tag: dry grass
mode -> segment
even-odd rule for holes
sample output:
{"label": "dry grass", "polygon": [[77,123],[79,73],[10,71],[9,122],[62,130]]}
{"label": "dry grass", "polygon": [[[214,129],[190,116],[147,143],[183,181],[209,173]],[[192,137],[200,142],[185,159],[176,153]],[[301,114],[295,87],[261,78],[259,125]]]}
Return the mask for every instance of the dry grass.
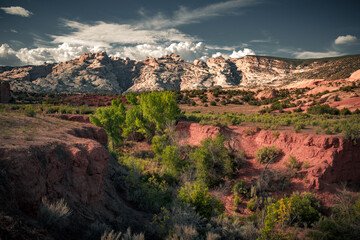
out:
{"label": "dry grass", "polygon": [[66,121],[54,118],[43,116],[38,114],[36,117],[29,117],[25,116],[25,114],[17,112],[0,112],[0,146],[7,146],[7,147],[24,145],[31,144],[35,144],[39,142],[49,141],[49,138],[57,139],[61,133],[65,131],[69,128],[73,126],[79,126],[79,123]]}

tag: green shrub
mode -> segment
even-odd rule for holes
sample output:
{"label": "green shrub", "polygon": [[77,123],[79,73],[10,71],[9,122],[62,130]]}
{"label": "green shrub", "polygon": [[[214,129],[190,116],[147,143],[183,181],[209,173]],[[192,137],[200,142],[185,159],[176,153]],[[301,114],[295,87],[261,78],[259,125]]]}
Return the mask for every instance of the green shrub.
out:
{"label": "green shrub", "polygon": [[232,190],[232,192],[235,194],[233,195],[242,196],[246,196],[248,193],[248,188],[246,186],[245,180],[241,180],[241,181],[236,182],[233,187]]}
{"label": "green shrub", "polygon": [[311,193],[305,193],[301,195],[294,194],[290,197],[283,198],[279,200],[275,203],[269,204],[267,208],[267,214],[265,218],[264,228],[261,231],[261,235],[259,239],[290,239],[295,238],[296,234],[290,227],[297,223],[300,226],[309,226],[315,222],[319,219],[320,215],[318,211],[319,206],[319,202]]}
{"label": "green shrub", "polygon": [[161,161],[166,168],[166,172],[174,178],[176,179],[180,174],[183,166],[183,162],[181,159],[179,154],[178,153],[178,148],[175,146],[166,146],[162,152],[161,157]]}
{"label": "green shrub", "polygon": [[352,116],[353,121],[343,121],[341,124],[341,128],[342,136],[347,139],[349,139],[356,143],[358,138],[360,137],[360,126],[359,119],[354,116]]}
{"label": "green shrub", "polygon": [[279,154],[280,153],[278,149],[274,146],[268,147],[263,146],[265,147],[260,148],[256,153],[256,157],[258,162],[263,163],[267,163],[274,160]]}
{"label": "green shrub", "polygon": [[327,104],[321,105],[317,104],[317,105],[312,106],[307,109],[307,113],[314,114],[324,114],[339,115],[340,111],[336,108],[333,108],[331,107]]}
{"label": "green shrub", "polygon": [[347,108],[342,108],[340,111],[340,115],[350,115],[353,113]]}
{"label": "green shrub", "polygon": [[215,199],[210,195],[206,186],[198,182],[192,184],[188,182],[181,188],[179,192],[178,197],[183,204],[189,204],[195,207],[195,210],[202,216],[208,218],[217,213],[221,213],[224,211],[224,207],[219,200]]}
{"label": "green shrub", "polygon": [[255,203],[255,199],[253,198],[251,198],[247,204],[247,208],[251,211],[255,211],[256,208]]}
{"label": "green shrub", "polygon": [[212,186],[217,184],[223,177],[227,176],[231,176],[233,169],[233,165],[227,148],[224,146],[225,138],[223,135],[219,134],[214,138],[216,139],[207,138],[203,140],[200,147],[193,152],[189,154],[190,159],[195,163],[197,175],[197,179],[202,182],[207,186]]}
{"label": "green shrub", "polygon": [[278,138],[280,134],[278,131],[275,131],[272,133],[275,138]]}
{"label": "green shrub", "polygon": [[168,135],[164,134],[160,136],[154,136],[152,140],[152,148],[153,152],[157,155],[161,155],[166,146],[169,145]]}
{"label": "green shrub", "polygon": [[318,222],[314,224],[313,229],[308,232],[308,237],[315,240],[321,240],[319,239],[328,240],[357,239],[358,239],[360,235],[360,200],[359,196],[355,197],[350,193],[346,191],[342,191],[339,195],[337,199],[337,203],[332,210],[332,214],[328,217],[321,218]]}
{"label": "green shrub", "polygon": [[210,104],[212,106],[216,106],[216,102],[215,101],[211,101]]}
{"label": "green shrub", "polygon": [[34,117],[36,116],[36,112],[34,107],[31,105],[26,105],[24,111],[25,111],[25,115],[29,117]]}
{"label": "green shrub", "polygon": [[296,159],[295,157],[290,155],[289,159],[288,160],[285,164],[286,167],[291,170],[295,170],[295,171],[299,170],[300,166],[300,164]]}

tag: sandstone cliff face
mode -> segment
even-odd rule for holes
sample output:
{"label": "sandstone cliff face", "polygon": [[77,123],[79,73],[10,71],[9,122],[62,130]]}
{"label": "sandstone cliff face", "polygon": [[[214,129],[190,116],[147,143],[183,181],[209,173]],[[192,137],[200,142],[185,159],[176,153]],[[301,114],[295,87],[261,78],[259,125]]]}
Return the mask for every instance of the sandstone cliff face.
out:
{"label": "sandstone cliff face", "polygon": [[45,64],[40,66],[12,67],[0,67],[0,79],[10,82],[13,91],[26,91],[52,93],[68,92],[79,93],[119,93],[133,91],[176,90],[197,89],[214,87],[259,86],[278,86],[299,80],[320,78],[333,79],[347,78],[352,73],[360,68],[360,55],[325,59],[299,60],[257,56],[247,56],[237,59],[218,57],[208,59],[206,63],[196,59],[193,63],[184,62],[178,55],[172,54],[157,58],[148,58],[142,61],[135,61],[113,57],[108,57],[105,52],[84,54],[80,57],[66,62],[55,64]]}
{"label": "sandstone cliff face", "polygon": [[20,146],[11,148],[7,147],[0,147],[0,153],[1,165],[6,173],[4,186],[8,189],[5,198],[9,199],[11,203],[30,214],[35,214],[43,197],[54,199],[64,198],[69,202],[80,202],[86,205],[101,201],[103,196],[103,190],[104,186],[103,182],[105,171],[108,165],[109,157],[109,153],[106,148],[107,136],[103,129],[89,125],[69,130],[66,141],[59,140],[26,146]]}
{"label": "sandstone cliff face", "polygon": [[[214,138],[218,133],[222,133],[227,139],[229,145],[240,151],[244,150],[247,156],[254,161],[253,166],[249,171],[256,171],[255,152],[263,146],[270,146],[275,145],[282,153],[280,159],[271,166],[277,169],[284,169],[284,163],[290,156],[294,156],[301,164],[308,160],[309,165],[308,169],[302,170],[301,174],[309,180],[307,187],[320,189],[328,184],[345,182],[360,183],[360,176],[358,172],[360,168],[360,145],[337,136],[325,135],[300,134],[285,132],[280,132],[280,136],[276,137],[270,131],[262,130],[249,135],[246,131],[250,127],[230,126],[226,129],[218,127],[206,125],[201,125],[197,123],[180,122],[177,126],[178,139],[181,144],[199,145],[201,141],[208,137]],[[257,167],[261,168],[261,164]]]}

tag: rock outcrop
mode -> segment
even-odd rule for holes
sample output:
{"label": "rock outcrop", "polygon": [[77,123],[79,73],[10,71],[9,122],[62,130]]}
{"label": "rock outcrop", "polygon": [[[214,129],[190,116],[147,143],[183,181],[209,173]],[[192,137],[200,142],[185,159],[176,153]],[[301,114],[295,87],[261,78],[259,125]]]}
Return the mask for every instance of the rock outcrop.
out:
{"label": "rock outcrop", "polygon": [[0,82],[0,103],[7,103],[11,101],[11,95],[10,86],[9,82]]}
{"label": "rock outcrop", "polygon": [[103,182],[104,176],[109,160],[109,153],[103,144],[107,144],[107,137],[105,131],[100,128],[87,126],[82,128],[74,129],[68,133],[73,134],[70,141],[55,141],[37,145],[33,145],[26,148],[1,148],[0,153],[1,163],[6,174],[6,185],[9,190],[6,196],[13,204],[29,214],[35,214],[43,197],[54,199],[64,198],[71,202],[80,202],[85,205],[91,204],[102,200],[103,192]]}
{"label": "rock outcrop", "polygon": [[40,66],[10,67],[0,67],[0,79],[10,82],[13,91],[23,91],[53,93],[69,92],[76,93],[120,93],[132,91],[177,90],[198,89],[216,87],[224,88],[240,86],[244,87],[255,86],[278,86],[306,79],[339,79],[349,77],[352,73],[360,68],[360,55],[349,56],[334,58],[304,60],[286,59],[273,57],[255,56],[246,56],[238,59],[232,58],[224,59],[223,57],[209,58],[206,63],[200,60],[196,60],[192,63],[183,61],[180,56],[172,54],[157,58],[149,57],[142,61],[135,61],[128,59],[121,59],[117,57],[109,57],[105,52],[83,54],[78,58],[65,62],[54,64],[45,64]]}

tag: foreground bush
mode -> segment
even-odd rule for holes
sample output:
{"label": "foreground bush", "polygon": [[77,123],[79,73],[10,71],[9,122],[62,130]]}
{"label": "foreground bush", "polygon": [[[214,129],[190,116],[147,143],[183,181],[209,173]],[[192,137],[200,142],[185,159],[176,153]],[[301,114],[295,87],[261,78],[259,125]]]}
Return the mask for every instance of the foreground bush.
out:
{"label": "foreground bush", "polygon": [[57,201],[53,202],[51,202],[44,198],[43,200],[42,198],[42,204],[39,209],[38,218],[39,220],[43,225],[53,229],[58,229],[60,230],[65,227],[67,218],[70,216],[71,212],[70,208],[69,208],[63,198]]}
{"label": "foreground bush", "polygon": [[216,139],[207,138],[203,140],[200,147],[190,154],[190,159],[195,162],[197,175],[197,179],[202,182],[207,186],[212,186],[218,184],[223,177],[232,175],[233,169],[233,165],[227,148],[224,146],[225,138],[223,135],[219,134],[214,138]]}
{"label": "foreground bush", "polygon": [[194,206],[196,211],[202,216],[208,218],[217,213],[220,213],[224,211],[224,207],[219,200],[215,199],[210,195],[206,186],[198,182],[192,184],[188,182],[185,186],[181,188],[179,192],[178,197],[182,203],[187,204]]}
{"label": "foreground bush", "polygon": [[354,239],[359,239],[360,233],[360,196],[355,197],[350,193],[344,190],[338,197],[336,206],[332,210],[331,216],[321,218],[320,221],[314,224],[313,230],[310,231],[308,235],[311,239],[320,240],[331,240]]}
{"label": "foreground bush", "polygon": [[261,235],[259,239],[267,240],[272,239],[295,239],[296,234],[291,227],[296,224],[299,226],[309,226],[318,220],[320,216],[318,209],[319,209],[319,202],[316,197],[309,193],[304,193],[300,195],[294,194],[290,197],[283,198],[279,200],[275,203],[269,204],[267,208],[267,214],[265,218],[264,227],[261,231]]}

